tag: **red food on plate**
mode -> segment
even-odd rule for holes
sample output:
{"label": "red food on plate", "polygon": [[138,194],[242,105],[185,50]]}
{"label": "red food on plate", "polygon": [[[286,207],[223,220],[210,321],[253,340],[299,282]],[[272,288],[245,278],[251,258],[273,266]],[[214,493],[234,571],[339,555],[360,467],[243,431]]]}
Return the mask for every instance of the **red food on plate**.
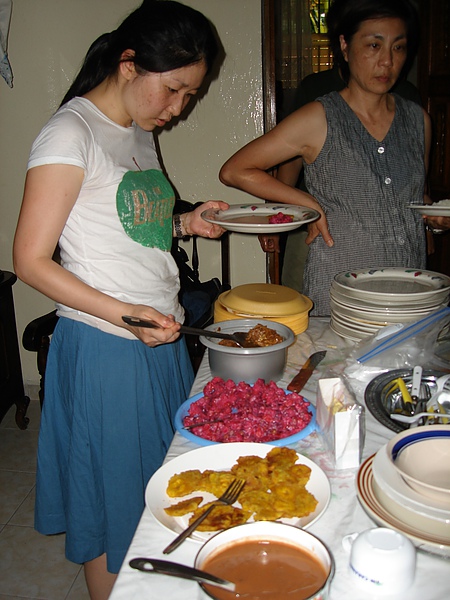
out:
{"label": "red food on plate", "polygon": [[310,403],[297,393],[287,393],[272,381],[266,384],[263,379],[258,379],[253,386],[244,382],[236,383],[231,380],[226,381],[216,376],[204,387],[203,396],[190,405],[188,413],[183,420],[183,426],[202,438],[216,442],[269,442],[290,436],[302,430],[310,423],[312,416],[308,409]]}
{"label": "red food on plate", "polygon": [[269,223],[272,224],[288,223],[293,221],[294,219],[293,215],[283,214],[285,213],[279,212],[278,213],[269,217]]}

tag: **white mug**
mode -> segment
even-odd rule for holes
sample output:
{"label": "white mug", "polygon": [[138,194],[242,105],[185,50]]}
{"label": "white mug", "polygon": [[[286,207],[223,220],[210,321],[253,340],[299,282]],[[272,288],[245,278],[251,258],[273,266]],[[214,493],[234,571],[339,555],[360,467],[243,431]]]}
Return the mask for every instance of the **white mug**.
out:
{"label": "white mug", "polygon": [[353,534],[343,537],[343,547],[350,552],[349,569],[350,576],[355,585],[366,592],[382,596],[401,593],[408,589],[414,580],[416,563],[416,549],[410,540],[399,532],[386,528],[379,527],[367,530],[359,534]]}

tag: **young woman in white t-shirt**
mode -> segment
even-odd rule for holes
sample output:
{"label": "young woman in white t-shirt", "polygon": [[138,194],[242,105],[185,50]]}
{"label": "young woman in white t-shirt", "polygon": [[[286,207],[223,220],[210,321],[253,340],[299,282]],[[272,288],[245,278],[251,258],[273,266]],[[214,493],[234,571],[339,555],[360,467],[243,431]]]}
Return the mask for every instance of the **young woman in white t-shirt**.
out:
{"label": "young woman in white t-shirt", "polygon": [[[198,92],[217,55],[219,46],[212,26],[202,14],[177,2],[147,0],[123,21],[118,29],[97,39],[87,53],[84,64],[58,110],[38,136],[31,151],[22,206],[14,244],[14,265],[18,277],[55,301],[59,317],[48,357],[38,456],[35,526],[42,534],[66,533],[66,557],[84,566],[91,599],[102,600],[108,596],[143,509],[145,487],[153,472],[160,466],[173,436],[173,417],[179,405],[188,396],[194,376],[184,341],[178,335],[184,312],[178,301],[179,281],[177,268],[170,252],[172,237],[194,234],[212,238],[219,237],[224,230],[201,219],[201,212],[210,207],[226,209],[227,203],[212,200],[190,213],[173,216],[174,192],[162,172],[155,149],[153,131],[178,115]],[[123,314],[157,321],[161,329],[136,328],[123,323]],[[51,259],[58,244],[62,262]]]}

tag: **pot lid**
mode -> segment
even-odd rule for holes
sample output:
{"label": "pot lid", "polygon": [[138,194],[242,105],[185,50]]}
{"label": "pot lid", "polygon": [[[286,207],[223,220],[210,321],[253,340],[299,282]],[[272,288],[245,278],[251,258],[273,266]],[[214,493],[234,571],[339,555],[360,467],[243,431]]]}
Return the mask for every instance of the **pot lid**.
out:
{"label": "pot lid", "polygon": [[248,315],[255,314],[263,316],[283,316],[292,315],[309,311],[312,306],[312,300],[293,289],[285,286],[274,284],[255,283],[238,286],[220,295],[220,301],[224,307],[238,313],[243,313]]}

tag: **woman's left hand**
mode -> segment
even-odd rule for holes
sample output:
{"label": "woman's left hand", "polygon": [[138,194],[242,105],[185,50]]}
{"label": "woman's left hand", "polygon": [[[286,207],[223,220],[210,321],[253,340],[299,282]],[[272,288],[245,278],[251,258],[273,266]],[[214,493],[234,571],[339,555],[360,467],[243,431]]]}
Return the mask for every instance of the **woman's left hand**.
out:
{"label": "woman's left hand", "polygon": [[226,210],[230,207],[228,203],[221,201],[214,201],[210,200],[200,205],[193,211],[181,215],[182,223],[184,229],[188,235],[198,235],[207,238],[218,238],[226,231],[221,227],[204,220],[200,214],[209,209]]}
{"label": "woman's left hand", "polygon": [[322,235],[324,241],[328,247],[333,247],[334,243],[333,239],[328,229],[328,225],[325,216],[316,221],[312,222],[307,225],[307,231],[308,233],[305,242],[309,246],[315,238],[316,239],[320,235]]}
{"label": "woman's left hand", "polygon": [[450,217],[440,216],[424,216],[424,219],[427,226],[432,230],[442,231],[446,231],[450,229]]}

